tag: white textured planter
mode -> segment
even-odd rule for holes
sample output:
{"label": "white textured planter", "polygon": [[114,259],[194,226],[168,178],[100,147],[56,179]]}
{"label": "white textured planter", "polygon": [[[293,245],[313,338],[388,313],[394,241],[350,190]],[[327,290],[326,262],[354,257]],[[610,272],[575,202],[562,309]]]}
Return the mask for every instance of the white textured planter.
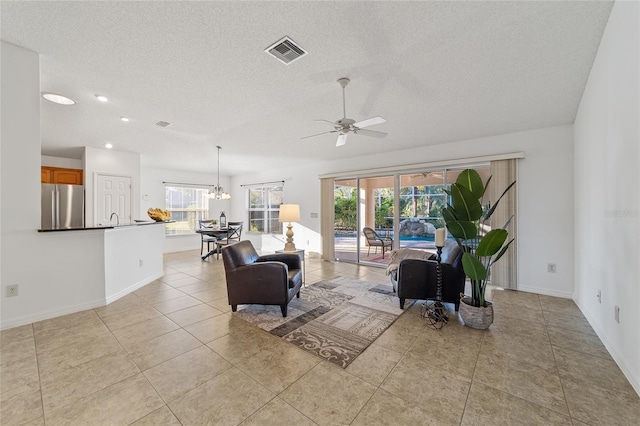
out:
{"label": "white textured planter", "polygon": [[465,325],[475,329],[488,329],[493,322],[494,315],[492,302],[485,301],[485,307],[476,307],[471,305],[471,298],[467,296],[461,298],[461,301],[459,309],[459,314]]}

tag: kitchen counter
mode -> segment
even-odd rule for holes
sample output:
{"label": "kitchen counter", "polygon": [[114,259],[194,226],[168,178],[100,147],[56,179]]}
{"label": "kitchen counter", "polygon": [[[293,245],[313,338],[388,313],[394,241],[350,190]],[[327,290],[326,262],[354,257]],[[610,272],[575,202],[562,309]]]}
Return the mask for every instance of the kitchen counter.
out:
{"label": "kitchen counter", "polygon": [[116,225],[105,226],[85,227],[68,228],[48,229],[38,229],[38,232],[49,232],[72,231],[97,230],[114,229],[120,228],[142,226],[156,224],[163,224],[176,222],[172,220],[170,221],[162,221],[158,222],[154,221],[133,221],[135,222],[130,224]]}

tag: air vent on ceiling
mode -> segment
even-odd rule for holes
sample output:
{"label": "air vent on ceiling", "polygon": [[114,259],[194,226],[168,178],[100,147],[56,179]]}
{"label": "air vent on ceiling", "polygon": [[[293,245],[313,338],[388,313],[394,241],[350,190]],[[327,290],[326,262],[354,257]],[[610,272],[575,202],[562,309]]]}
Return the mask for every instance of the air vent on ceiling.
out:
{"label": "air vent on ceiling", "polygon": [[287,36],[284,37],[264,50],[264,51],[287,65],[302,57],[303,56],[309,54],[291,39]]}
{"label": "air vent on ceiling", "polygon": [[159,121],[155,123],[155,125],[161,127],[165,128],[171,125],[172,123],[167,122],[163,121]]}

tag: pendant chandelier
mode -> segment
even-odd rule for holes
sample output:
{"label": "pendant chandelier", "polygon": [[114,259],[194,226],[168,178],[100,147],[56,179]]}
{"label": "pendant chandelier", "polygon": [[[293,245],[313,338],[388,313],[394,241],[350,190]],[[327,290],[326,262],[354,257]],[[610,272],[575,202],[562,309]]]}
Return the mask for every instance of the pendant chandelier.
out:
{"label": "pendant chandelier", "polygon": [[209,198],[220,200],[227,200],[231,198],[230,194],[226,193],[220,185],[220,154],[221,146],[217,146],[218,154],[217,181],[217,185],[213,186],[209,192]]}

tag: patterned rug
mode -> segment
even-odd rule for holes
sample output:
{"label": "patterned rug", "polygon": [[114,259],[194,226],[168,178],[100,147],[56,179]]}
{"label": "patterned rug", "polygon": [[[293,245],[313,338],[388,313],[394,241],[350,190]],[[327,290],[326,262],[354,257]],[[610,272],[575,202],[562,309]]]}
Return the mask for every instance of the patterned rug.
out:
{"label": "patterned rug", "polygon": [[282,338],[304,350],[322,358],[339,366],[345,368],[394,322],[404,311],[399,308],[399,302],[390,285],[383,285],[341,277],[337,277],[301,288],[300,298],[295,298],[288,304],[288,316],[283,319],[279,306],[251,305],[241,305],[235,315],[260,328]]}

